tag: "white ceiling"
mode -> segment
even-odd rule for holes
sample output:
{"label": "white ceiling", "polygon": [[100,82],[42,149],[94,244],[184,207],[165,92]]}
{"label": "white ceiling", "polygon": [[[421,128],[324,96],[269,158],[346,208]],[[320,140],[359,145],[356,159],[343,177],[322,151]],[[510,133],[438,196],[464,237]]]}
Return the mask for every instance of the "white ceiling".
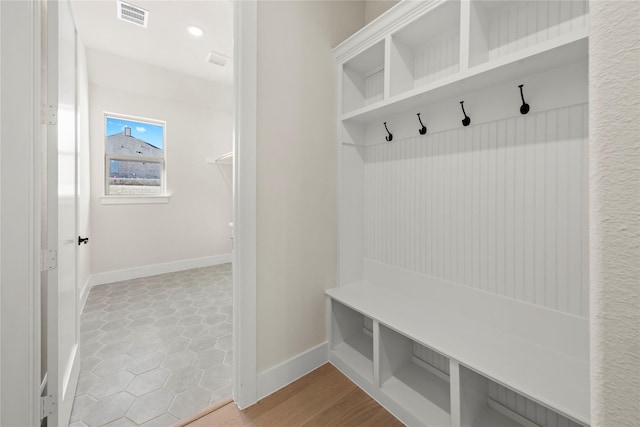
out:
{"label": "white ceiling", "polygon": [[[149,26],[145,28],[118,19],[116,15],[116,0],[70,0],[79,34],[86,47],[96,49],[181,72],[190,75],[226,84],[232,84],[233,60],[223,67],[206,62],[205,59],[211,50],[232,57],[233,53],[233,5],[231,1],[221,0],[201,0],[197,1],[179,0],[127,0],[128,3],[149,11]],[[198,39],[190,35],[185,29],[190,25],[196,25],[205,31],[204,36]]]}

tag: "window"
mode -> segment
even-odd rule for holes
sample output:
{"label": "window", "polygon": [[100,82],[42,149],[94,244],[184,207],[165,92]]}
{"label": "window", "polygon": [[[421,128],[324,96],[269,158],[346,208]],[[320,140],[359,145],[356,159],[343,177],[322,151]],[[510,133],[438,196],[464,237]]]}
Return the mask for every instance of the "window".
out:
{"label": "window", "polygon": [[119,196],[134,196],[165,195],[165,122],[154,120],[137,118],[111,114],[105,114],[105,173],[105,194]]}

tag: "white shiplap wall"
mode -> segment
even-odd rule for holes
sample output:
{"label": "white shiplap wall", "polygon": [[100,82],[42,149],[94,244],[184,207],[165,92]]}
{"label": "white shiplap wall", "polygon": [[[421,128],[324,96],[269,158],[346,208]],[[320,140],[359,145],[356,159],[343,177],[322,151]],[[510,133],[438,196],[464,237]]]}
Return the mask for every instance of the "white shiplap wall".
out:
{"label": "white shiplap wall", "polygon": [[441,36],[424,46],[415,50],[414,61],[414,66],[415,86],[417,87],[435,81],[459,71],[460,45],[460,34],[458,28],[455,31]]}
{"label": "white shiplap wall", "polygon": [[547,1],[541,0],[534,0],[530,1],[515,1],[477,2],[479,8],[484,4],[491,4],[496,9],[488,13],[489,19],[486,31],[489,52],[488,59],[491,60],[547,40],[585,26],[587,18],[587,1],[581,0]]}
{"label": "white shiplap wall", "polygon": [[450,362],[448,358],[433,350],[418,343],[414,342],[413,345],[413,355],[428,364],[434,367],[444,373],[449,375],[450,369]]}
{"label": "white shiplap wall", "polygon": [[364,96],[366,105],[374,103],[383,100],[384,78],[384,68],[377,71],[370,74],[364,78],[365,90]]}
{"label": "white shiplap wall", "polygon": [[364,184],[364,246],[365,258],[583,317],[588,316],[587,168],[587,104],[580,104],[471,126],[370,146],[365,149]]}

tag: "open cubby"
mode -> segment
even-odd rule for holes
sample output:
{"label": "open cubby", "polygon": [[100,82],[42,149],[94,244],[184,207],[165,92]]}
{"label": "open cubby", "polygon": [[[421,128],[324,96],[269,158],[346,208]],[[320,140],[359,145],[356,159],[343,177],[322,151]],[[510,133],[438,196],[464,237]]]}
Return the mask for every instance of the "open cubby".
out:
{"label": "open cubby", "polygon": [[489,405],[489,385],[492,382],[485,377],[460,365],[460,418],[462,427],[518,427],[523,425],[504,415]]}
{"label": "open cubby", "polygon": [[372,323],[370,319],[358,312],[336,301],[332,301],[332,335],[331,350],[339,359],[354,370],[369,382],[373,382],[373,342]]}
{"label": "open cubby", "polygon": [[405,336],[394,331],[380,324],[380,387],[382,392],[388,396],[416,419],[421,420],[428,425],[439,426],[451,424],[451,413],[450,390],[447,374],[438,373],[436,368],[417,358],[414,354],[414,342]]}
{"label": "open cubby", "polygon": [[353,58],[343,64],[343,112],[345,113],[359,109],[369,105],[383,100],[384,92],[384,71],[385,56],[384,41],[380,41]]}
{"label": "open cubby", "polygon": [[469,62],[471,67],[503,57],[513,53],[559,37],[568,34],[585,29],[587,25],[588,2],[584,0],[565,0],[541,1],[537,0],[521,1],[514,0],[510,1],[471,1],[470,19]]}
{"label": "open cubby", "polygon": [[423,86],[453,74],[459,71],[460,57],[460,1],[451,1],[443,3],[431,12],[422,16],[392,35],[390,54],[390,95],[394,96],[417,87]]}
{"label": "open cubby", "polygon": [[461,427],[531,427],[535,426],[548,427],[564,426],[569,427],[581,427],[582,424],[565,417],[541,404],[536,402],[509,388],[499,384],[468,368],[460,366],[460,401]]}

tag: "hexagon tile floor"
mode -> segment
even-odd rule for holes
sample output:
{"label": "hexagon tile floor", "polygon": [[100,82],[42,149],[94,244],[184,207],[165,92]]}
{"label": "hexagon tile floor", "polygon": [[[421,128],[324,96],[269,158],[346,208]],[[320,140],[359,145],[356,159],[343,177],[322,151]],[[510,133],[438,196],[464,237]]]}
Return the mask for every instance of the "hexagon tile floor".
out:
{"label": "hexagon tile floor", "polygon": [[168,426],[192,415],[207,406],[231,395],[232,331],[232,296],[231,263],[96,286],[90,292],[81,319],[81,370],[71,417],[71,427],[124,426]]}

